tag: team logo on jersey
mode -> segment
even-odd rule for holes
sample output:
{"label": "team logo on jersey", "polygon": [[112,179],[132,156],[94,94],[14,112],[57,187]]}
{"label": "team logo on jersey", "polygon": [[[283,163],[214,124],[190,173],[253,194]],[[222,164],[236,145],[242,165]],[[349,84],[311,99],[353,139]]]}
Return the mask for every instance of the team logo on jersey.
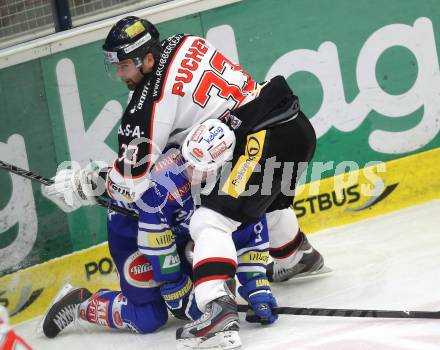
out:
{"label": "team logo on jersey", "polygon": [[126,326],[123,320],[121,315],[122,313],[122,306],[127,305],[127,298],[121,293],[119,293],[115,299],[112,306],[112,316],[113,322],[117,328],[123,329],[127,327]]}
{"label": "team logo on jersey", "polygon": [[124,276],[127,282],[131,285],[136,287],[145,288],[151,288],[159,286],[161,284],[153,279],[153,269],[151,264],[145,256],[141,252],[137,251],[130,255],[127,259],[124,264]]}
{"label": "team logo on jersey", "polygon": [[174,243],[175,240],[174,235],[170,230],[165,230],[167,231],[157,232],[151,232],[145,233],[147,236],[147,246],[150,248],[167,248],[171,247]]}
{"label": "team logo on jersey", "polygon": [[219,118],[221,120],[231,128],[234,130],[236,130],[241,126],[242,122],[240,119],[233,115],[228,111],[223,116]]}
{"label": "team logo on jersey", "polygon": [[253,137],[249,137],[246,147],[246,150],[249,157],[250,158],[257,156],[261,148],[259,140],[256,137],[252,136]]}
{"label": "team logo on jersey", "polygon": [[170,255],[165,258],[163,266],[165,268],[170,268],[178,266],[180,263],[180,259],[178,255]]}
{"label": "team logo on jersey", "polygon": [[170,171],[173,173],[179,169],[178,167],[185,163],[185,162],[181,153],[177,148],[170,148],[166,153],[161,155],[154,165],[152,172],[157,173],[161,172],[165,172],[165,170],[174,169]]}
{"label": "team logo on jersey", "polygon": [[166,274],[176,272],[180,269],[180,260],[179,256],[176,252],[175,254],[165,255],[167,256],[161,256],[159,259],[161,263],[161,269],[162,273]]}
{"label": "team logo on jersey", "polygon": [[190,182],[186,182],[176,190],[172,192],[169,192],[167,200],[172,202],[177,200],[177,198],[183,199],[181,198],[183,197],[191,191],[191,184]]}
{"label": "team logo on jersey", "polygon": [[240,156],[222,188],[222,191],[235,198],[238,198],[245,190],[246,185],[250,178],[256,166],[261,158],[266,135],[266,129],[247,136],[247,142],[244,155]]}
{"label": "team logo on jersey", "polygon": [[269,252],[267,251],[250,251],[241,255],[239,258],[240,263],[251,264],[259,264],[266,265],[268,262],[269,256]]}
{"label": "team logo on jersey", "polygon": [[100,297],[100,295],[104,293],[104,292],[98,293],[91,297],[88,301],[86,310],[82,309],[80,311],[80,317],[92,323],[104,326],[109,327],[109,321],[108,317],[109,313],[109,305],[110,301],[106,299]]}

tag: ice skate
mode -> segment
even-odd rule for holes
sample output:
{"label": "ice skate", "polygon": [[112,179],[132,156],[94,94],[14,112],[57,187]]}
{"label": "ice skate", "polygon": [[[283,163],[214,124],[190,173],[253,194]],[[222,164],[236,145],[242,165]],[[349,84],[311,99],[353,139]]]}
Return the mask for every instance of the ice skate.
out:
{"label": "ice skate", "polygon": [[[239,328],[239,319],[234,295],[227,288],[228,294],[212,301],[206,306],[206,310],[199,319],[176,330],[177,350],[202,349],[235,349],[241,347],[241,341],[238,334]],[[235,288],[235,281],[232,281]]]}
{"label": "ice skate", "polygon": [[283,282],[293,278],[298,278],[318,275],[330,272],[332,270],[324,266],[324,260],[321,254],[311,246],[303,232],[299,232],[302,237],[302,241],[296,252],[284,259],[276,259],[267,266],[267,277],[270,282]]}
{"label": "ice skate", "polygon": [[40,325],[39,332],[42,332],[47,338],[55,338],[61,331],[78,318],[78,310],[81,303],[89,298],[92,294],[87,288],[73,288],[70,284],[66,284],[60,291],[53,300]]}

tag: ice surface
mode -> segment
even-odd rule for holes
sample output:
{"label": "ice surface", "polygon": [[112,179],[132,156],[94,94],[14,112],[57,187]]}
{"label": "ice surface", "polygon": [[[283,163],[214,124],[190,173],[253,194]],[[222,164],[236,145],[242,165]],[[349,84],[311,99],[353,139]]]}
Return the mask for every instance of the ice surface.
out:
{"label": "ice surface", "polygon": [[[429,203],[337,228],[326,230],[309,236],[312,244],[323,253],[327,265],[333,269],[333,273],[324,276],[273,285],[273,290],[280,306],[416,310],[440,311],[440,200]],[[244,349],[285,350],[289,349],[326,350],[427,350],[440,348],[440,320],[319,317],[283,315],[276,324],[265,327],[249,324],[243,320],[240,334]],[[39,320],[34,320],[17,326],[16,331],[21,335],[37,350],[68,349],[92,350],[99,349],[143,350],[148,349],[175,349],[175,329],[182,323],[172,318],[167,325],[158,332],[148,335],[138,335],[100,328],[84,323],[69,327],[54,339],[46,339],[34,333]]]}

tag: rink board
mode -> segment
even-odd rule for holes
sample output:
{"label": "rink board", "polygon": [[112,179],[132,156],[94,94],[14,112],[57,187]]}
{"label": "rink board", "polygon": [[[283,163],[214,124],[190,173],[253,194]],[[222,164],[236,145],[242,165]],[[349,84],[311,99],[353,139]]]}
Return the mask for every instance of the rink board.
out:
{"label": "rink board", "polygon": [[35,317],[44,313],[47,307],[58,291],[66,282],[76,286],[84,286],[94,291],[100,288],[118,288],[118,279],[114,264],[110,256],[107,242],[102,244],[36,265],[0,278],[0,303],[4,304],[12,316],[12,324],[18,323]]}
{"label": "rink board", "polygon": [[431,200],[440,198],[440,147],[433,150],[395,160],[377,164],[377,165],[333,177],[320,180],[298,187],[297,194],[294,204],[295,211],[299,219],[300,225],[304,232],[311,233],[327,228],[346,224],[383,214],[396,210],[425,202]]}
{"label": "rink board", "polygon": [[[298,188],[298,196],[294,204],[302,228],[307,234],[320,230],[361,220],[434,199],[440,198],[440,147],[433,150],[359,170],[307,184]],[[107,243],[99,245],[16,272],[0,278],[0,301],[13,315],[12,322],[17,323],[33,318],[43,313],[58,290],[66,283],[84,286],[94,291],[100,288],[117,288],[117,274],[110,258]]]}

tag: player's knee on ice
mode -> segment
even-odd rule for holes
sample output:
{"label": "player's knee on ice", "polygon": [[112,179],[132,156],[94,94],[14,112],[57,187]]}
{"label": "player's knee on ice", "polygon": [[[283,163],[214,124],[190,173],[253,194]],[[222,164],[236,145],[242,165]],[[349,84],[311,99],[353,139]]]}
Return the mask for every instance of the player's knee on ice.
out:
{"label": "player's knee on ice", "polygon": [[144,305],[133,305],[132,313],[134,316],[134,320],[136,327],[137,331],[142,334],[151,333],[155,331],[161,327],[167,322],[168,318],[168,312],[165,303],[159,302],[157,303],[152,303]]}
{"label": "player's knee on ice", "polygon": [[[119,291],[100,290],[87,300],[80,305],[80,316],[83,320],[105,327],[121,329],[127,329],[142,334],[151,333],[155,331],[166,323],[168,319],[168,312],[165,304],[162,299],[152,301],[142,304],[136,304],[126,297]],[[98,314],[97,310],[100,308],[100,305],[109,305],[100,311],[106,310],[106,315]]]}

